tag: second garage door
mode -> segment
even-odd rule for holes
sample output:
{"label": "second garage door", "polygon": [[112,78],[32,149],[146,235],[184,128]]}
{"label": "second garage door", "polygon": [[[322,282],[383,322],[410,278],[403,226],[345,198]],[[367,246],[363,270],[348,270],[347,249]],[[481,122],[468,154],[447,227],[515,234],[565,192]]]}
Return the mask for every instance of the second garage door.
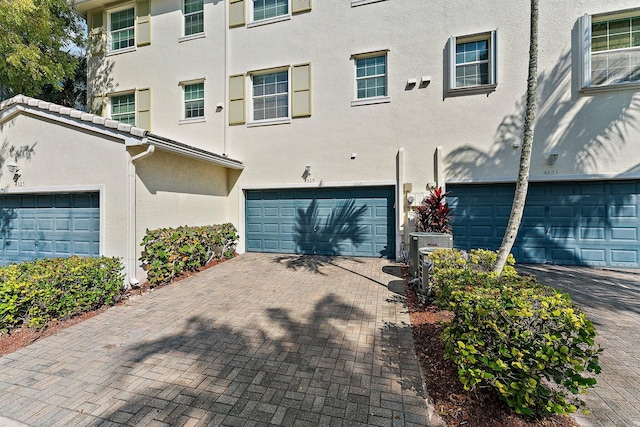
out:
{"label": "second garage door", "polygon": [[363,256],[368,257],[395,257],[394,187],[359,187],[303,189],[253,190],[246,191],[246,246],[248,251],[260,252]]}
{"label": "second garage door", "polygon": [[[640,180],[624,181],[574,182],[531,183],[518,236],[512,251],[519,263],[545,263],[640,268]],[[504,184],[450,185],[446,189],[452,192],[449,200],[454,209],[454,245],[464,249],[477,247],[495,250],[500,246],[511,209],[515,186]]]}

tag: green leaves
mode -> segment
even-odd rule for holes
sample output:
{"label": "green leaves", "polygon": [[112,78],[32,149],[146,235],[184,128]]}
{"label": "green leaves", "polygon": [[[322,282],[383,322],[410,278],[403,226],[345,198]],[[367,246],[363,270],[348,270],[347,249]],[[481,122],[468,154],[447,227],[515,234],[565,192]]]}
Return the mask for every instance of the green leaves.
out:
{"label": "green leaves", "polygon": [[457,364],[460,379],[466,389],[492,386],[517,413],[531,415],[569,414],[585,404],[577,396],[596,384],[594,376],[600,372],[598,357],[602,350],[593,343],[597,333],[593,325],[567,295],[539,283],[528,277],[521,277],[505,268],[503,276],[497,277],[486,269],[493,264],[493,256],[487,251],[473,251],[465,257],[456,250],[437,250],[430,255],[434,261],[433,278],[438,298],[437,303],[454,311],[454,317],[442,336],[446,346],[446,356]]}
{"label": "green leaves", "polygon": [[235,228],[232,224],[226,223],[221,225],[194,227],[182,226],[174,229],[168,228],[148,230],[141,244],[144,248],[141,260],[147,271],[148,281],[153,285],[170,282],[177,276],[186,271],[194,271],[216,258],[232,258],[235,252],[236,245],[239,237]]}
{"label": "green leaves", "polygon": [[83,31],[70,3],[65,0],[0,0],[0,86],[7,91],[7,97],[20,93],[30,96],[38,96],[45,85],[49,85],[58,89],[60,84],[65,78],[73,78],[78,59],[68,53],[73,45],[81,46],[83,42]]}
{"label": "green leaves", "polygon": [[34,328],[39,328],[47,324],[50,320],[68,318],[100,307],[106,304],[114,304],[121,295],[124,277],[121,272],[122,266],[117,258],[82,258],[74,256],[69,258],[46,259],[0,267],[0,332],[7,332],[24,324]]}

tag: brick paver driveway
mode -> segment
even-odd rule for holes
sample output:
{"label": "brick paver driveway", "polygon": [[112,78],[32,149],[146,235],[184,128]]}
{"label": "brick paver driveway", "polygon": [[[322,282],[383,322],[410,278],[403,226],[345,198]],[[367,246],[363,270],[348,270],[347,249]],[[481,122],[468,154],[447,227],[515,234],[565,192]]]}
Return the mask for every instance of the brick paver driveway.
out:
{"label": "brick paver driveway", "polygon": [[115,308],[0,359],[0,424],[16,421],[32,426],[181,425],[336,425],[428,425],[427,412],[407,314],[402,300],[398,267],[385,260],[285,256],[246,254]]}

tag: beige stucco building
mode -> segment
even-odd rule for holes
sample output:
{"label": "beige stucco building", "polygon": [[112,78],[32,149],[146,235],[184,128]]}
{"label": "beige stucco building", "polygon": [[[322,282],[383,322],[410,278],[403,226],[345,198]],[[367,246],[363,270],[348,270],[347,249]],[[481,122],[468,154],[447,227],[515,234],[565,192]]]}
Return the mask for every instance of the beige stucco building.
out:
{"label": "beige stucco building", "polygon": [[[93,112],[242,163],[244,169],[182,175],[182,179],[216,182],[220,215],[210,215],[207,222],[230,221],[237,225],[241,235],[239,250],[401,257],[413,227],[408,214],[433,187],[442,186],[451,191],[450,202],[455,206],[454,243],[461,247],[482,246],[495,248],[501,240],[519,161],[528,60],[528,7],[514,2],[422,1],[370,0],[155,0],[131,1],[77,0],[78,11],[86,17],[92,44],[89,62],[89,95]],[[520,239],[513,251],[520,261],[639,267],[640,263],[640,9],[632,0],[586,0],[578,2],[548,2],[540,5],[539,108],[531,170],[532,189]],[[158,157],[156,166],[144,162],[157,180],[170,172]]]}

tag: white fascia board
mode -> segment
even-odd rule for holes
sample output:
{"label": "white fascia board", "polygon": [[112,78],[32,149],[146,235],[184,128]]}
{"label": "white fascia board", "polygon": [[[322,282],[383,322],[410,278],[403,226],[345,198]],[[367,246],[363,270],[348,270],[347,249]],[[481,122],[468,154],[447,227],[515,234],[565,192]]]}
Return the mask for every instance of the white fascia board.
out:
{"label": "white fascia board", "polygon": [[38,117],[70,127],[84,130],[89,132],[106,136],[120,141],[126,145],[135,145],[140,143],[141,138],[131,135],[127,135],[93,123],[89,121],[83,121],[80,119],[75,119],[69,116],[61,115],[57,113],[36,108],[31,108],[22,104],[16,104],[5,110],[0,113],[0,123],[4,122],[21,113],[26,115]]}
{"label": "white fascia board", "polygon": [[278,184],[262,184],[246,185],[242,186],[242,190],[269,190],[273,189],[306,188],[313,188],[311,189],[322,188],[349,187],[366,187],[389,186],[396,186],[397,182],[393,180],[387,181],[368,181],[346,182],[332,182],[310,183],[300,183]]}
{"label": "white fascia board", "polygon": [[[595,181],[610,180],[621,180],[640,179],[640,171],[631,171],[631,172],[600,174],[577,174],[573,175],[567,174],[549,176],[532,174],[529,179],[529,182],[536,182],[540,183],[549,182]],[[516,177],[511,178],[507,177],[483,177],[472,179],[447,179],[446,184],[486,184],[515,183],[517,179]]]}
{"label": "white fascia board", "polygon": [[182,144],[178,145],[149,136],[147,136],[141,141],[133,145],[153,145],[157,148],[162,150],[183,156],[219,165],[230,169],[243,170],[245,166],[240,162],[225,158],[202,150],[202,151]]}

